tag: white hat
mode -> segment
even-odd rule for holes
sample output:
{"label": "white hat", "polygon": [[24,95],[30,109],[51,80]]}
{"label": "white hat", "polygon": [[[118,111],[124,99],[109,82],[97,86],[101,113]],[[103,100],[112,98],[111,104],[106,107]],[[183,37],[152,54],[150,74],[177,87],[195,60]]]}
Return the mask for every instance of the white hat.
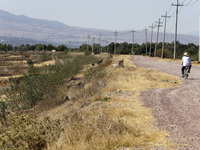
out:
{"label": "white hat", "polygon": [[184,52],[185,57],[187,54],[187,52]]}

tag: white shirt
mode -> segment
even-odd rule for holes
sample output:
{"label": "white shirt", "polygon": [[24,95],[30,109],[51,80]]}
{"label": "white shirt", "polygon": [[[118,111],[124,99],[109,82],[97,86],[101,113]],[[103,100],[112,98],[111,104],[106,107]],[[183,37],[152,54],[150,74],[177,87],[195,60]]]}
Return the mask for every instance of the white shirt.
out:
{"label": "white shirt", "polygon": [[182,66],[190,66],[191,64],[191,60],[189,56],[183,56],[182,61]]}

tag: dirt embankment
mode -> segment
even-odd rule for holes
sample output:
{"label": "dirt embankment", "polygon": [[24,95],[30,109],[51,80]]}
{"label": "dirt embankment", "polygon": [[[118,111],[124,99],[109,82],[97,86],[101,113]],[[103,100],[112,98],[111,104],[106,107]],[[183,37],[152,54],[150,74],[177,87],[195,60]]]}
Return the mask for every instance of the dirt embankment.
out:
{"label": "dirt embankment", "polygon": [[[151,107],[153,110],[154,117],[157,119],[157,123],[160,128],[168,131],[172,138],[177,144],[177,150],[200,150],[200,66],[192,66],[191,72],[188,80],[183,79],[183,84],[179,87],[172,88],[168,89],[155,89],[144,92],[141,95],[144,102],[146,106]],[[176,62],[160,62],[153,58],[140,56],[132,56],[132,63],[138,67],[144,67],[148,69],[152,69],[161,71],[170,74],[181,77],[181,64]]]}

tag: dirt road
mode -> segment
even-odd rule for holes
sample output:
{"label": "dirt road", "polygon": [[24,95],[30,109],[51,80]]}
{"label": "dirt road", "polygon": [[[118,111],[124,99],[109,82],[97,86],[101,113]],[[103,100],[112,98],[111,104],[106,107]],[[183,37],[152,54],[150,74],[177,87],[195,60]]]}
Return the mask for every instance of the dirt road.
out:
{"label": "dirt road", "polygon": [[[157,89],[146,91],[141,94],[143,100],[146,106],[153,108],[153,114],[157,121],[158,126],[162,129],[166,130],[170,135],[173,140],[178,143],[177,150],[200,150],[200,66],[192,66],[191,72],[187,80],[182,79],[184,83],[179,87],[167,89]],[[132,59],[133,64],[139,67],[144,67],[148,69],[152,69],[161,71],[170,74],[181,77],[181,64],[174,62],[160,62],[155,59],[149,57],[139,56],[134,56],[130,59]]]}

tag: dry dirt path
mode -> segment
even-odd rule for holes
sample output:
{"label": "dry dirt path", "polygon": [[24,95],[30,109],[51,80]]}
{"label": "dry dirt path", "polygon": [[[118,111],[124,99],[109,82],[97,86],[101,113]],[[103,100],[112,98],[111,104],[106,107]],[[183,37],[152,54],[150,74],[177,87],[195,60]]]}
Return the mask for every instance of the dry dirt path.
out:
{"label": "dry dirt path", "polygon": [[[179,87],[167,89],[153,89],[142,93],[141,95],[145,105],[149,107],[153,108],[153,114],[157,121],[158,126],[162,129],[166,130],[170,135],[175,142],[179,143],[177,147],[178,150],[200,150],[200,66],[192,66],[191,72],[189,76],[188,80],[182,79],[184,84]],[[181,77],[181,64],[174,62],[160,62],[155,59],[149,57],[139,56],[134,56],[130,59],[132,59],[133,64],[139,67],[144,67],[148,69],[152,69],[161,71],[170,74]]]}

